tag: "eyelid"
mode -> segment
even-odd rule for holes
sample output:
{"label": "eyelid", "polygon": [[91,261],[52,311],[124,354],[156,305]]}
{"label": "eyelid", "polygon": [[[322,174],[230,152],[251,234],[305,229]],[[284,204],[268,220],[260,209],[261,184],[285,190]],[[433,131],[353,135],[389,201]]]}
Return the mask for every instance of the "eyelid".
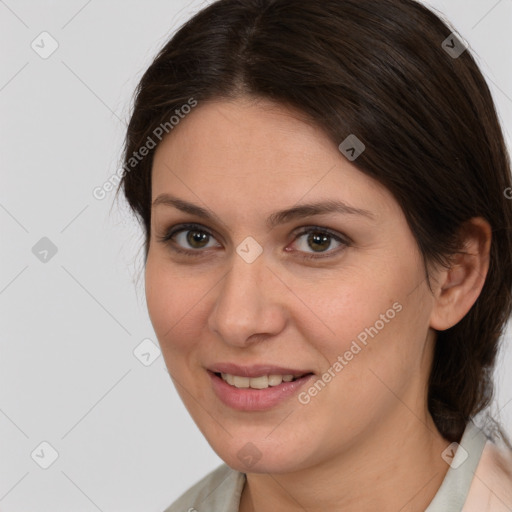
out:
{"label": "eyelid", "polygon": [[222,238],[215,231],[200,224],[191,222],[193,223],[184,223],[173,225],[168,228],[164,228],[164,234],[156,237],[163,242],[170,239],[170,238],[183,231],[190,231],[194,230],[201,231],[205,233],[214,238]]}
{"label": "eyelid", "polygon": [[331,236],[339,241],[346,243],[352,243],[352,240],[347,236],[341,233],[330,228],[315,224],[316,225],[309,225],[303,226],[294,230],[295,236],[300,236],[303,234],[308,233],[312,231],[316,231],[327,234]]}

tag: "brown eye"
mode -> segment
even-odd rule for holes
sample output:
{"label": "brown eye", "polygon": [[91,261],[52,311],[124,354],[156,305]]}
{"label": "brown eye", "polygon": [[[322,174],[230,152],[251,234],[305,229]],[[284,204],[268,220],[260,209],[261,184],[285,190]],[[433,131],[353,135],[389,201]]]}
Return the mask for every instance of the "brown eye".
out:
{"label": "brown eye", "polygon": [[186,238],[187,243],[192,247],[198,249],[202,248],[206,246],[210,235],[202,231],[196,230],[189,230],[184,233],[187,233]]}
{"label": "brown eye", "polygon": [[308,234],[307,241],[308,247],[312,248],[315,252],[318,251],[322,252],[328,249],[331,244],[332,236],[324,234],[320,232],[316,232]]}
{"label": "brown eye", "polygon": [[163,237],[159,237],[159,240],[170,247],[174,252],[186,253],[190,255],[202,255],[204,249],[215,247],[220,247],[220,244],[216,243],[214,236],[207,230],[198,225],[192,224],[181,225],[171,228]]}
{"label": "brown eye", "polygon": [[294,243],[298,251],[302,253],[302,257],[306,259],[310,259],[334,256],[350,245],[349,239],[337,234],[332,233],[324,228],[316,227],[310,227],[300,232],[295,239]]}
{"label": "brown eye", "polygon": [[169,238],[170,239],[183,250],[187,250],[191,249],[196,252],[202,249],[221,246],[216,242],[213,236],[209,232],[196,228],[191,229],[183,228],[175,231]]}

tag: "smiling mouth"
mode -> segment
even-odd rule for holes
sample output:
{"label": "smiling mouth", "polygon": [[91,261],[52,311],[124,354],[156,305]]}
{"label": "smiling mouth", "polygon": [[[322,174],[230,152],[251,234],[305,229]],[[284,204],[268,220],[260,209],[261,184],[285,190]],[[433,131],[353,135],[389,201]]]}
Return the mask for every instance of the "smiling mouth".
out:
{"label": "smiling mouth", "polygon": [[312,373],[308,373],[300,375],[294,375],[290,374],[284,375],[264,375],[256,377],[250,377],[240,376],[224,373],[216,372],[215,375],[220,378],[228,384],[239,389],[251,389],[260,390],[278,386],[283,383],[292,382],[312,375]]}

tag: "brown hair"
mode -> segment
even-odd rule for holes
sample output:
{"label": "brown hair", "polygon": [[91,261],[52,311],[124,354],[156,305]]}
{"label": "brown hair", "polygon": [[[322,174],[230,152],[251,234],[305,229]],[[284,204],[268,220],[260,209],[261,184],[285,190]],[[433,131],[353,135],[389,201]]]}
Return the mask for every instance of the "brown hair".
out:
{"label": "brown hair", "polygon": [[133,112],[127,131],[124,155],[124,174],[119,187],[144,228],[146,260],[150,241],[152,147],[145,158],[134,160],[134,154],[156,136],[155,128],[169,125],[170,116],[193,98],[197,101],[245,96],[266,98],[300,110],[337,144],[354,133],[367,147],[354,163],[358,169],[383,184],[400,204],[424,259],[427,281],[429,264],[449,265],[450,256],[462,250],[459,234],[464,222],[479,215],[489,222],[493,231],[489,270],[482,292],[468,314],[457,325],[438,333],[429,385],[428,407],[440,432],[447,440],[459,441],[468,420],[490,404],[493,394],[492,374],[500,336],[511,313],[512,263],[512,203],[503,193],[511,184],[509,158],[489,88],[469,50],[457,57],[449,54],[441,44],[453,31],[429,9],[411,0],[218,0],[195,15],[165,45],[145,73],[137,87]]}

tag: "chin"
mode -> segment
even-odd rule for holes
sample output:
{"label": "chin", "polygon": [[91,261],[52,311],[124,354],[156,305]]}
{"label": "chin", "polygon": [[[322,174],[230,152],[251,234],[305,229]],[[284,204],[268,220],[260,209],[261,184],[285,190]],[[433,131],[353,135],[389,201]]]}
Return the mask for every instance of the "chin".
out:
{"label": "chin", "polygon": [[237,438],[228,440],[226,444],[218,445],[211,443],[212,447],[217,454],[228,466],[237,471],[244,473],[271,473],[275,474],[286,473],[291,473],[308,465],[304,459],[304,454],[297,447],[288,445],[284,446],[268,440],[263,435],[261,439],[247,438]]}

